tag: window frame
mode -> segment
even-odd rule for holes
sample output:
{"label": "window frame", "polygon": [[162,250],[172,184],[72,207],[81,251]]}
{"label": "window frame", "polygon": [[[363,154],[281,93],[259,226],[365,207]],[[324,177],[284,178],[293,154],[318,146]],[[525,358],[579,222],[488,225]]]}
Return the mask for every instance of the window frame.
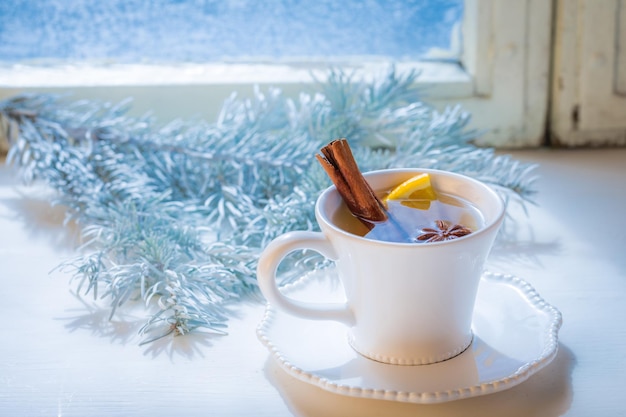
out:
{"label": "window frame", "polygon": [[626,145],[626,0],[607,0],[603,1],[581,0],[575,1],[557,0],[554,48],[554,70],[552,80],[552,98],[550,112],[550,132],[553,144],[559,146],[587,146]]}
{"label": "window frame", "polygon": [[[535,147],[546,144],[549,112],[554,119],[554,103],[550,104],[553,15],[554,2],[543,0],[466,0],[463,27],[462,57],[460,63],[443,62],[417,62],[396,64],[398,71],[414,68],[422,72],[418,83],[424,86],[424,100],[438,108],[459,104],[472,115],[471,127],[483,132],[476,143],[501,148]],[[160,120],[196,117],[214,120],[222,104],[234,92],[243,98],[252,96],[255,85],[280,87],[286,95],[297,97],[300,91],[308,89],[312,81],[311,72],[321,76],[327,68],[324,64],[303,63],[222,64],[163,66],[143,66],[142,72],[124,65],[92,67],[68,65],[45,69],[23,66],[10,70],[0,69],[0,99],[22,92],[71,92],[73,97],[118,102],[129,96],[134,98],[133,113],[140,114],[150,111]],[[345,62],[341,66],[368,76],[379,73],[387,66],[385,62]]]}
{"label": "window frame", "polygon": [[551,2],[542,0],[507,1],[485,0],[466,0],[465,46],[463,62],[473,79],[473,96],[459,101],[473,114],[474,126],[487,130],[478,142],[484,145],[515,148],[544,145],[545,139],[549,93],[552,10]]}

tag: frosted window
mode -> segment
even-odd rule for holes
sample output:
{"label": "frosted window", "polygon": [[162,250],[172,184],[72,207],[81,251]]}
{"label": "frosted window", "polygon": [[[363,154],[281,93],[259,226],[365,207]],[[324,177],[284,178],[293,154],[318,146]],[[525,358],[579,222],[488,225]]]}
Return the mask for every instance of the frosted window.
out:
{"label": "frosted window", "polygon": [[424,0],[402,1],[370,0],[360,1],[309,0],[62,0],[1,0],[0,5],[0,62],[60,60],[85,61],[103,60],[121,63],[154,62],[190,62],[264,60],[339,59],[349,57],[381,57],[404,60],[433,58],[432,50],[448,50],[455,41],[454,37],[463,13],[463,0]]}

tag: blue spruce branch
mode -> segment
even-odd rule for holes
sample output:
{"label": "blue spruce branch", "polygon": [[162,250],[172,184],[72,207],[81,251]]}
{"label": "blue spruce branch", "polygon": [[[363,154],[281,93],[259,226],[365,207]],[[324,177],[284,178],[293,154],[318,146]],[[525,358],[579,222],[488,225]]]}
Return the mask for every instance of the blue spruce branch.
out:
{"label": "blue spruce branch", "polygon": [[[331,184],[313,155],[333,138],[348,137],[362,171],[395,167],[437,168],[464,173],[492,184],[507,196],[526,201],[533,195],[534,167],[471,144],[477,133],[467,128],[471,116],[456,105],[439,112],[420,100],[415,84],[416,73],[399,74],[392,68],[384,76],[366,82],[342,71],[330,70],[327,81],[318,81],[318,92],[288,99],[277,89],[257,90],[251,100],[227,99],[215,123],[175,121],[159,128],[151,117],[129,117],[130,100],[114,105],[92,101],[69,102],[55,95],[23,95],[0,102],[0,122],[10,146],[7,161],[17,168],[26,182],[43,181],[58,192],[54,203],[67,207],[68,218],[82,226],[81,256],[62,265],[71,268],[79,291],[110,301],[111,316],[130,299],[140,299],[157,309],[142,329],[146,342],[171,334],[180,335],[201,329],[222,334],[228,318],[227,305],[256,292],[255,270],[258,253],[270,240],[289,230],[315,230],[314,203],[319,192]],[[315,254],[304,253],[286,262],[284,278],[287,282],[311,267],[321,267],[325,261]]]}

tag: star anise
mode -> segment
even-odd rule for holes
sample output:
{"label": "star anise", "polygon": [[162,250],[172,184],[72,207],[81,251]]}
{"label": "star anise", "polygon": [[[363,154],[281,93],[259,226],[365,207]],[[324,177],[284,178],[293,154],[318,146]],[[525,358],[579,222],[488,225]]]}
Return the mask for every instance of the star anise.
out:
{"label": "star anise", "polygon": [[416,240],[427,243],[430,242],[437,242],[451,240],[470,234],[471,230],[468,228],[458,224],[452,224],[449,222],[442,220],[436,220],[435,222],[437,229],[431,228],[423,228],[421,234],[416,237]]}

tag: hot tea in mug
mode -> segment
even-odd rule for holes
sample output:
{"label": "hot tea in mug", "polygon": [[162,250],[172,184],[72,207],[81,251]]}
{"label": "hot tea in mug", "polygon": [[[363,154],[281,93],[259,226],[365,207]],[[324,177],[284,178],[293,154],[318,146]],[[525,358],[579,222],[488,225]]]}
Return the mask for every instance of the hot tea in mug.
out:
{"label": "hot tea in mug", "polygon": [[[332,221],[338,226],[348,232],[371,239],[402,243],[427,243],[458,238],[477,230],[484,225],[484,218],[478,209],[468,201],[460,197],[436,191],[431,188],[431,195],[427,198],[410,197],[394,199],[387,199],[392,190],[377,190],[376,194],[385,204],[389,219],[381,222],[369,222],[360,220],[351,213],[344,202],[332,216]],[[417,176],[427,175],[420,172]],[[461,226],[454,231],[454,226]]]}
{"label": "hot tea in mug", "polygon": [[[260,257],[257,272],[258,283],[263,294],[273,306],[290,314],[307,319],[340,321],[347,326],[347,343],[363,356],[384,363],[402,365],[422,365],[446,360],[463,352],[472,342],[471,324],[475,300],[484,265],[504,216],[505,206],[499,195],[487,185],[468,177],[454,173],[427,169],[390,169],[361,174],[352,158],[347,142],[333,141],[323,149],[324,156],[318,158],[335,184],[322,192],[316,202],[315,213],[321,232],[293,231],[278,237],[267,246]],[[334,262],[346,296],[346,303],[304,302],[284,296],[276,282],[276,272],[282,260],[291,252],[303,249],[315,250]]]}

